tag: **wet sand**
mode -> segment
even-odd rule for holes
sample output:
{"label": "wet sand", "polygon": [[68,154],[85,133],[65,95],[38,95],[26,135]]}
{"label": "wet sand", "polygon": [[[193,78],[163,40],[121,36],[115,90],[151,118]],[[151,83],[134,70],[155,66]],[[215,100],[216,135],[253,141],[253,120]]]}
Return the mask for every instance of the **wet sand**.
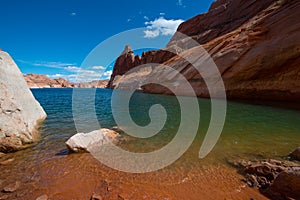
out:
{"label": "wet sand", "polygon": [[207,166],[200,169],[192,169],[184,173],[180,168],[171,166],[156,172],[141,174],[132,174],[120,172],[109,168],[100,163],[88,153],[80,154],[62,155],[58,155],[56,159],[45,160],[38,165],[32,165],[35,163],[22,164],[20,159],[23,157],[18,152],[14,161],[8,164],[0,166],[1,173],[0,178],[3,181],[0,187],[16,181],[21,181],[21,185],[18,190],[8,195],[10,199],[35,199],[45,193],[51,199],[59,199],[63,200],[78,199],[90,199],[94,193],[100,195],[105,199],[123,199],[174,200],[178,199],[183,200],[216,199],[267,199],[255,189],[249,187],[240,179],[244,178],[234,169],[226,165],[212,166]]}

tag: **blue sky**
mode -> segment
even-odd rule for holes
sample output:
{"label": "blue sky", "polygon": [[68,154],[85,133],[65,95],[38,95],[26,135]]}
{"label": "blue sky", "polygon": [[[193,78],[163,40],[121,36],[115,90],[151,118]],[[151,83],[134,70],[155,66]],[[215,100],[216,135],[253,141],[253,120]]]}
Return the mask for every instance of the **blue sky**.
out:
{"label": "blue sky", "polygon": [[[138,0],[126,0],[128,1],[113,0],[106,1],[96,0],[1,0],[0,13],[1,24],[0,27],[0,47],[5,51],[9,52],[24,74],[30,73],[45,74],[51,77],[64,77],[72,81],[74,76],[78,72],[83,61],[89,53],[100,43],[110,37],[127,30],[145,27],[141,34],[142,38],[149,41],[161,38],[160,47],[163,47],[172,35],[178,24],[196,15],[207,11],[213,0]],[[103,64],[100,57],[98,61],[94,66],[89,66],[91,74],[93,69],[100,69]],[[109,75],[110,69],[104,69],[105,75]],[[114,55],[118,55],[122,52],[108,52]],[[98,74],[95,74],[89,78],[95,80]]]}

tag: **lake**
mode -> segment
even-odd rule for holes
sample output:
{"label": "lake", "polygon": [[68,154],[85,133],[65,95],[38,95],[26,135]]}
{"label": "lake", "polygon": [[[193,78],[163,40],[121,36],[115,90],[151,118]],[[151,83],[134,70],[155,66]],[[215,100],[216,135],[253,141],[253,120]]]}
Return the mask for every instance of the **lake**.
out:
{"label": "lake", "polygon": [[[296,109],[276,107],[261,105],[253,105],[240,102],[227,101],[227,115],[223,131],[217,143],[211,152],[203,159],[198,159],[198,154],[210,121],[211,111],[210,99],[198,99],[201,115],[197,134],[190,148],[173,164],[160,170],[143,174],[133,174],[117,171],[102,164],[89,154],[69,154],[64,142],[77,132],[74,122],[72,108],[73,89],[50,89],[32,89],[33,94],[43,107],[49,117],[41,124],[40,131],[41,137],[39,141],[30,148],[9,155],[15,160],[7,165],[0,166],[1,173],[0,180],[11,181],[18,180],[22,182],[21,188],[17,194],[12,194],[15,199],[33,199],[42,194],[47,194],[54,199],[89,199],[99,181],[104,180],[109,183],[112,194],[124,199],[197,199],[202,198],[217,199],[221,196],[225,198],[234,199],[256,198],[261,199],[265,198],[253,189],[249,188],[240,180],[242,176],[237,173],[235,169],[230,166],[227,161],[233,159],[242,159],[249,160],[266,158],[285,159],[288,154],[300,145],[300,112]],[[177,98],[173,96],[147,94],[136,91],[130,101],[129,108],[132,119],[138,126],[145,126],[151,122],[148,112],[151,105],[160,104],[164,107],[167,113],[167,120],[161,131],[156,135],[150,138],[144,139],[130,137],[126,135],[129,139],[119,145],[122,148],[132,152],[150,152],[161,148],[169,143],[175,136],[179,126],[181,113]],[[95,112],[100,125],[105,128],[111,128],[117,125],[112,114],[111,103],[112,90],[106,89],[97,89],[95,95]],[[89,124],[89,115],[93,108],[91,110],[83,109],[79,110],[84,123],[77,128],[86,132],[94,130],[96,126]],[[84,93],[94,89],[77,89],[82,91],[82,101],[89,100]]]}

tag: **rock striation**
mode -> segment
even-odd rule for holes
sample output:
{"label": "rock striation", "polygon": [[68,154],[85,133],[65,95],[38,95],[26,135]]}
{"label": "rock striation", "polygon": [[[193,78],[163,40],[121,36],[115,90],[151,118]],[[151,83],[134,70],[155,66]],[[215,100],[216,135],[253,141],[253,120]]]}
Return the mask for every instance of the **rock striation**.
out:
{"label": "rock striation", "polygon": [[89,82],[87,82],[73,83],[68,81],[63,78],[54,79],[50,79],[48,76],[39,74],[26,74],[28,75],[24,75],[24,77],[26,81],[29,88],[104,88],[107,86],[108,82],[108,80],[97,80]]}
{"label": "rock striation", "polygon": [[[166,48],[158,51],[147,52],[141,57],[143,61],[151,60],[149,65],[152,66],[145,75],[145,70],[140,70],[124,75],[128,69],[135,69],[139,60],[131,51],[121,55],[118,59],[123,62],[115,62],[114,71],[108,87],[112,88],[119,84],[125,89],[142,79],[153,80],[158,80],[162,83],[173,83],[174,87],[182,85],[179,79],[171,73],[167,73],[162,65],[154,66],[153,62],[169,66],[179,71],[189,82],[198,97],[209,97],[208,89],[203,78],[182,56],[200,60],[205,57],[200,53],[203,47],[212,58],[217,66],[225,86],[227,97],[231,99],[254,99],[292,101],[299,102],[300,98],[300,52],[300,24],[299,20],[300,16],[300,1],[282,0],[251,1],[243,0],[218,0],[213,3],[208,12],[197,16],[181,24]],[[155,93],[172,94],[170,91],[157,84],[147,84],[141,88],[144,92]],[[188,45],[182,34],[189,36],[202,46]],[[161,52],[167,52],[171,49],[176,49],[177,55],[172,55],[168,53],[162,54]],[[189,95],[182,89],[182,95]]]}
{"label": "rock striation", "polygon": [[43,109],[40,105],[35,99],[31,92],[28,88],[22,74],[13,60],[8,53],[0,50],[0,152],[10,152],[18,150],[23,148],[37,139],[37,129],[38,122],[46,118],[46,114]]}

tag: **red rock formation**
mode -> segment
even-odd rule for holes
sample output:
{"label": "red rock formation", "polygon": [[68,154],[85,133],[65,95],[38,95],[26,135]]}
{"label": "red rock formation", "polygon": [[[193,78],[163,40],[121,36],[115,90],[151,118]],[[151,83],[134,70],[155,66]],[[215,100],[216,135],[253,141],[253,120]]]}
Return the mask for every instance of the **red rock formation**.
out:
{"label": "red rock formation", "polygon": [[30,88],[36,88],[49,87],[53,84],[53,80],[51,80],[48,76],[44,75],[34,74],[26,74],[28,75],[24,75],[24,79],[26,80],[27,84]]}
{"label": "red rock formation", "polygon": [[[212,3],[212,4],[207,13],[201,14],[190,19],[183,23],[179,26],[177,31],[191,37],[197,41],[201,44],[204,44],[216,38],[235,30],[241,26],[246,22],[257,15],[263,10],[267,8],[275,0],[266,0],[262,1],[256,0],[219,0]],[[175,34],[171,40],[171,43],[180,39],[180,35]]]}
{"label": "red rock formation", "polygon": [[28,75],[24,75],[24,77],[26,81],[29,88],[104,88],[107,86],[108,82],[108,80],[97,80],[89,82],[76,83],[72,83],[68,81],[63,78],[54,79],[50,79],[49,77],[45,75],[33,74],[26,74]]}
{"label": "red rock formation", "polygon": [[174,56],[176,55],[172,53],[163,49],[162,50],[154,51],[154,50],[146,52],[143,52],[142,56],[136,55],[134,53],[129,45],[126,45],[124,50],[120,56],[117,59],[115,63],[112,75],[108,84],[108,88],[114,88],[114,86],[113,82],[116,76],[121,75],[123,75],[130,70],[137,66],[144,65],[142,64],[157,63],[162,63],[168,60]]}
{"label": "red rock formation", "polygon": [[54,81],[58,84],[54,84],[54,86],[58,85],[58,87],[68,88],[73,87],[73,84],[69,82],[63,78],[58,78],[60,79],[54,79]]}
{"label": "red rock formation", "polygon": [[94,80],[96,81],[87,82],[75,83],[74,82],[73,87],[78,88],[106,88],[107,85],[109,81],[107,80]]}
{"label": "red rock formation", "polygon": [[[232,98],[300,101],[300,23],[298,19],[300,18],[300,2],[288,0],[273,1],[269,0],[264,1],[252,0],[234,0],[230,1],[220,0],[212,4],[209,12],[195,17],[185,22],[179,26],[178,30],[190,36],[202,44],[202,46],[211,56],[215,62],[222,76],[226,89],[227,97]],[[198,96],[205,97],[209,97],[206,86],[201,76],[190,65],[177,55],[166,61],[163,58],[156,63],[162,63],[180,71],[190,82]],[[178,80],[170,75],[161,72],[160,67],[156,67],[147,75],[148,79],[156,78],[163,82],[173,82],[178,84]],[[169,94],[170,92],[159,86],[160,85],[146,85],[142,88],[145,92],[154,93],[164,93]],[[200,57],[199,52],[200,47],[186,48],[182,55],[195,58]],[[182,46],[185,41],[181,38],[179,34],[175,34],[168,46]],[[126,80],[129,84],[129,78],[123,77],[122,80],[126,86]],[[185,94],[184,90],[181,94]],[[126,66],[130,68],[133,66]]]}

